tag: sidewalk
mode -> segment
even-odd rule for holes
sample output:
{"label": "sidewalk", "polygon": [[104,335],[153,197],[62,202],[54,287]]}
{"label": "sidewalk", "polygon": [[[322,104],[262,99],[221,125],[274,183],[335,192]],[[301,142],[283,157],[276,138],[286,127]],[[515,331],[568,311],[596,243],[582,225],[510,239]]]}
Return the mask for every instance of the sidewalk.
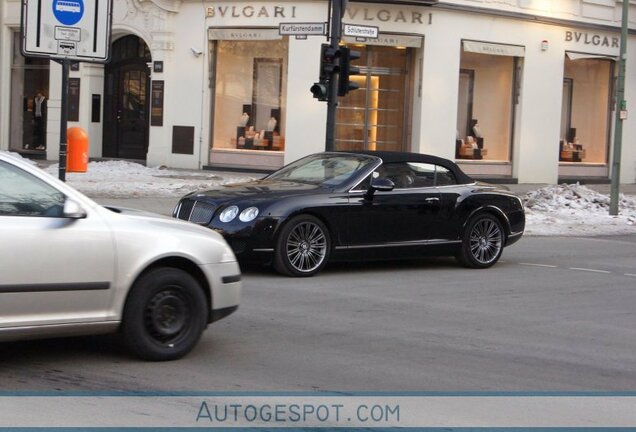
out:
{"label": "sidewalk", "polygon": [[[184,172],[183,180],[191,179],[196,174],[203,176],[208,175],[217,176],[221,178],[244,177],[260,178],[265,176],[265,174],[245,171],[244,172],[215,170],[208,169],[202,170],[167,168],[171,171]],[[531,183],[511,184],[501,184],[514,193],[521,196],[530,191],[536,190],[551,185],[546,183],[539,183],[535,184]],[[584,186],[590,189],[603,194],[609,195],[612,186],[608,183],[606,184],[585,184]],[[636,183],[630,183],[619,185],[619,192],[626,195],[636,195]],[[48,168],[52,165],[57,164],[57,161],[41,160],[36,160],[37,165],[44,169]]]}

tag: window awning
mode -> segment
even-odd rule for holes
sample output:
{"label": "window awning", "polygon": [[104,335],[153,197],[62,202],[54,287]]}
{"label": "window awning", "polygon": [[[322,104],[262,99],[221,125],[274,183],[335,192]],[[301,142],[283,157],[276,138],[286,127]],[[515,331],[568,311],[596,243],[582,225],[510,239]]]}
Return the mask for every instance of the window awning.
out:
{"label": "window awning", "polygon": [[279,40],[283,38],[279,33],[278,28],[274,29],[260,29],[238,28],[208,28],[208,40],[243,40],[247,41],[270,40]]}
{"label": "window awning", "polygon": [[418,48],[422,47],[423,36],[400,35],[386,34],[380,33],[378,38],[359,38],[346,36],[342,38],[346,43],[371,45],[380,46],[384,46]]}
{"label": "window awning", "polygon": [[463,51],[469,52],[492,55],[519,57],[525,57],[525,49],[523,46],[509,45],[483,42],[471,41],[463,41]]}
{"label": "window awning", "polygon": [[574,52],[566,52],[566,56],[571,60],[588,59],[603,59],[615,61],[617,60],[617,57],[615,56],[596,54],[590,54]]}

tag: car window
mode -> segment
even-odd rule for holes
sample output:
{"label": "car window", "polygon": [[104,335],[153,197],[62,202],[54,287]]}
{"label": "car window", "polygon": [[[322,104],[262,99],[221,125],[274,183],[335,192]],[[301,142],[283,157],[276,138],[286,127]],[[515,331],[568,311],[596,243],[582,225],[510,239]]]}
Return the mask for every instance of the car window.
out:
{"label": "car window", "polygon": [[436,180],[435,182],[436,186],[452,185],[457,184],[457,181],[454,174],[448,169],[438,165],[436,165]]}
{"label": "car window", "polygon": [[62,217],[65,197],[61,192],[34,176],[4,161],[0,161],[0,216],[28,216],[51,217]]}
{"label": "car window", "polygon": [[420,188],[444,185],[456,184],[455,177],[451,171],[441,166],[434,164],[415,162],[395,162],[381,165],[376,171],[378,177],[382,177],[390,179],[395,185],[396,189]]}

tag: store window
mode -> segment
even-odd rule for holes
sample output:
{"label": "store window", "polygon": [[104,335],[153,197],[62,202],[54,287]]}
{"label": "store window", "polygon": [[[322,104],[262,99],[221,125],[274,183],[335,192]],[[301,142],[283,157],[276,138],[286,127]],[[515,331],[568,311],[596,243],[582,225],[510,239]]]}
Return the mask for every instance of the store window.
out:
{"label": "store window", "polygon": [[521,47],[471,42],[464,41],[460,62],[456,140],[456,159],[467,160],[480,160],[490,162],[510,162],[514,121],[514,95],[518,57],[523,56],[523,48]]}
{"label": "store window", "polygon": [[378,150],[401,151],[407,149],[407,132],[410,100],[408,96],[410,83],[409,76],[410,60],[412,48],[351,45],[352,49],[361,53],[361,57],[353,63],[361,70],[360,76],[352,76],[351,80],[359,85],[359,89],[350,92],[344,97],[340,98],[337,112],[335,146],[337,150]]}
{"label": "store window", "polygon": [[279,40],[247,41],[237,40],[216,40],[214,55],[215,71],[212,145],[213,149],[224,149],[270,151],[283,151],[285,144],[285,129],[288,44],[287,37]]}
{"label": "store window", "polygon": [[20,45],[21,41],[19,32],[15,32],[13,36],[11,82],[10,131],[10,149],[21,152],[30,153],[44,152],[46,146],[48,101],[49,93],[49,75],[50,63],[49,59],[27,57],[21,56]]}
{"label": "store window", "polygon": [[561,128],[559,147],[559,161],[566,163],[583,163],[606,164],[608,159],[610,128],[611,81],[613,74],[613,60],[588,56],[581,54],[567,53],[565,60]]}

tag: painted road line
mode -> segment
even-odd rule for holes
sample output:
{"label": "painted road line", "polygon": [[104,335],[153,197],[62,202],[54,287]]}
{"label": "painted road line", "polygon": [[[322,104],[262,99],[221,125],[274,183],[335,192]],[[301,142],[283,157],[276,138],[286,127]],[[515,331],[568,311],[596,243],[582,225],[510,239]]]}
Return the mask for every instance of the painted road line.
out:
{"label": "painted road line", "polygon": [[634,274],[626,273],[625,276],[634,277],[636,277],[636,274]]}
{"label": "painted road line", "polygon": [[558,268],[557,266],[553,265],[542,264],[532,263],[518,263],[521,265],[531,266],[538,267],[554,268]]}
{"label": "painted road line", "polygon": [[601,270],[596,269],[578,268],[573,267],[568,269],[572,270],[576,270],[581,271],[598,273],[609,274],[611,273],[611,271]]}

